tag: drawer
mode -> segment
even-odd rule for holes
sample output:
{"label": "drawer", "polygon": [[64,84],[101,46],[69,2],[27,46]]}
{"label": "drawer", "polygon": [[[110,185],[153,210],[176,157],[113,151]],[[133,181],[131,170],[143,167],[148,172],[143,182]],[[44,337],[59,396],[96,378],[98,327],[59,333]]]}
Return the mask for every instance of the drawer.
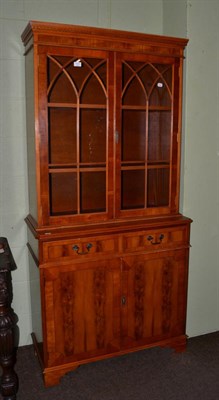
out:
{"label": "drawer", "polygon": [[162,249],[174,248],[182,246],[187,246],[189,242],[189,233],[186,225],[182,227],[176,227],[168,229],[167,228],[161,229],[151,230],[147,230],[136,233],[129,233],[123,236],[123,248],[124,252],[141,251],[150,251]]}
{"label": "drawer", "polygon": [[55,241],[51,242],[47,242],[43,244],[43,262],[51,261],[55,261],[63,259],[69,259],[86,258],[95,255],[100,254],[109,254],[114,253],[118,251],[118,242],[117,238],[111,237],[106,237],[94,238],[91,237],[83,239],[79,238],[69,240]]}

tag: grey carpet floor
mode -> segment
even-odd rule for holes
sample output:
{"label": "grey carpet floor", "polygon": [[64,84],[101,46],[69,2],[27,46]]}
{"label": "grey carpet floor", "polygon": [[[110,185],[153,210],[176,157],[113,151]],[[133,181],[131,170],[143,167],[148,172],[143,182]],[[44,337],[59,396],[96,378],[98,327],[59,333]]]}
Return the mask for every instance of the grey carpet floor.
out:
{"label": "grey carpet floor", "polygon": [[16,400],[144,400],[219,400],[219,332],[218,332],[189,339],[186,352],[178,354],[170,349],[153,348],[115,358],[84,365],[64,376],[58,386],[48,388],[44,387],[40,368],[32,346],[25,346],[18,349],[16,371],[19,377],[19,389]]}

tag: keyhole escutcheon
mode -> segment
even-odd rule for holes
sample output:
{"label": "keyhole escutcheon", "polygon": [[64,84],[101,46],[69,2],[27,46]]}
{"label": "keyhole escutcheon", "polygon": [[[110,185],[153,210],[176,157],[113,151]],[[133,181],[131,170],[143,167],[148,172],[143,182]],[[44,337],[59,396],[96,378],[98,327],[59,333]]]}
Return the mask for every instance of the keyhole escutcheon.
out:
{"label": "keyhole escutcheon", "polygon": [[122,296],[121,301],[121,303],[124,307],[126,304],[126,296]]}

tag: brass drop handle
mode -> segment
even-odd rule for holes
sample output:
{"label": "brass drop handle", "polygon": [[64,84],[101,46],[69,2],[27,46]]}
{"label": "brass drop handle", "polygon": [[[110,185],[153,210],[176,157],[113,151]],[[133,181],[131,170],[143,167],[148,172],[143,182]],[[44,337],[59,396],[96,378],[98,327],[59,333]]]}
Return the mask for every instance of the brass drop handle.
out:
{"label": "brass drop handle", "polygon": [[152,245],[156,245],[161,244],[162,241],[164,237],[164,234],[160,234],[159,239],[159,241],[154,241],[154,237],[150,235],[147,237],[147,240],[151,242]]}
{"label": "brass drop handle", "polygon": [[93,246],[92,243],[88,243],[86,246],[87,251],[85,251],[79,252],[79,246],[77,245],[75,245],[71,248],[79,255],[84,255],[88,254],[90,250]]}

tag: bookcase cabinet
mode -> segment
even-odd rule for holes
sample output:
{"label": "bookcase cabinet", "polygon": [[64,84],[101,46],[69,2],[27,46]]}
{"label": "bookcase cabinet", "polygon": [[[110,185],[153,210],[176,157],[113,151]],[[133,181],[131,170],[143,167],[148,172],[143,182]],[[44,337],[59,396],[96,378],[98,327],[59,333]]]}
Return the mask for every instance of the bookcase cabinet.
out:
{"label": "bookcase cabinet", "polygon": [[188,40],[115,30],[30,21],[22,35],[25,48],[29,196],[30,212],[26,218],[29,234],[31,292],[33,327],[38,315],[43,335],[34,330],[32,336],[41,364],[46,387],[58,383],[62,375],[84,363],[153,346],[170,346],[182,351],[186,343],[185,325],[186,315],[190,220],[179,213],[183,52]]}

